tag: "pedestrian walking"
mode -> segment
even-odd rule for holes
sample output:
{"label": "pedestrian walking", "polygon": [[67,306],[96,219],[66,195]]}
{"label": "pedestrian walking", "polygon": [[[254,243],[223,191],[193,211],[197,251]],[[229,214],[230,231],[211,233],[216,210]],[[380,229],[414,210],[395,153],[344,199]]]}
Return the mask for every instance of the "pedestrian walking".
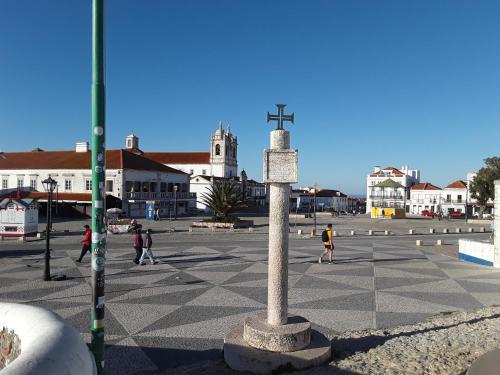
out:
{"label": "pedestrian walking", "polygon": [[157,263],[154,259],[153,254],[151,250],[152,244],[153,244],[151,236],[152,231],[151,229],[147,229],[146,233],[145,242],[144,246],[142,250],[142,254],[140,259],[139,262],[140,265],[145,265],[145,261],[146,255],[150,260],[151,264],[155,264]]}
{"label": "pedestrian walking", "polygon": [[90,252],[91,240],[91,231],[89,225],[84,225],[85,231],[84,235],[84,239],[81,241],[82,247],[82,249],[79,257],[76,261],[76,262],[81,263],[82,259],[87,252]]}
{"label": "pedestrian walking", "polygon": [[155,221],[159,221],[161,220],[160,217],[160,209],[158,208],[156,208],[155,213]]}
{"label": "pedestrian walking", "polygon": [[322,263],[323,257],[328,254],[329,261],[329,265],[333,263],[332,259],[333,255],[333,251],[334,247],[333,242],[333,237],[332,224],[328,224],[327,227],[322,233],[321,237],[325,248],[318,260],[318,263]]}
{"label": "pedestrian walking", "polygon": [[143,241],[143,240],[141,232],[141,227],[140,229],[139,227],[135,229],[133,236],[133,246],[135,250],[136,254],[136,255],[133,262],[137,264],[139,264],[139,260],[142,255]]}

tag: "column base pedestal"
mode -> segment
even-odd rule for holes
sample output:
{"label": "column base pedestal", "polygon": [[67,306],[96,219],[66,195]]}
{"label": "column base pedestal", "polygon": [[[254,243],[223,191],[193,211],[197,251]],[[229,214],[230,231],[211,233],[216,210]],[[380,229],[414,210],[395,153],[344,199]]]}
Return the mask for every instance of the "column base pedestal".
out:
{"label": "column base pedestal", "polygon": [[325,364],[331,359],[331,343],[324,335],[314,330],[310,330],[310,344],[305,348],[300,350],[284,352],[269,351],[258,349],[249,345],[244,339],[244,322],[231,330],[226,336],[224,340],[224,358],[229,367],[238,371],[245,371],[257,374],[271,374],[278,370],[287,371],[304,369]]}

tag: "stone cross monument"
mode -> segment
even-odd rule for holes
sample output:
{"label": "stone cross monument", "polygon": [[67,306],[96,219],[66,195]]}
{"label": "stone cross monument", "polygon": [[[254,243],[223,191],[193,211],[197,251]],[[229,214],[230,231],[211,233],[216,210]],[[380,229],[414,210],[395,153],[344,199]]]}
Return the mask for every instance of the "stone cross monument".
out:
{"label": "stone cross monument", "polygon": [[288,315],[288,259],[290,184],[298,181],[297,173],[298,151],[290,148],[290,133],[284,129],[284,121],[294,122],[294,115],[284,115],[285,104],[277,104],[278,115],[267,114],[267,121],[278,121],[277,129],[272,131],[270,137],[270,149],[264,151],[264,182],[270,186],[268,285],[268,300],[267,313],[248,318],[240,325],[232,329],[225,337],[224,356],[226,362],[232,369],[262,374],[270,373],[279,368],[302,369],[321,364],[329,360],[331,355],[330,342],[319,332],[311,330],[310,323],[302,317]]}

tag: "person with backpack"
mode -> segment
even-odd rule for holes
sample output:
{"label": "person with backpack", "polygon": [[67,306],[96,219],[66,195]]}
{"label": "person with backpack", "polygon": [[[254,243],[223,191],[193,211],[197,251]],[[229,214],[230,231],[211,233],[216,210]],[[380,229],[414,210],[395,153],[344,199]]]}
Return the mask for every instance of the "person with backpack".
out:
{"label": "person with backpack", "polygon": [[85,231],[84,235],[84,239],[81,241],[82,247],[82,249],[79,257],[76,261],[76,262],[81,263],[82,259],[87,252],[90,252],[91,242],[91,231],[89,225],[84,225]]}
{"label": "person with backpack", "polygon": [[142,251],[143,245],[143,239],[141,233],[141,229],[140,227],[136,227],[136,228],[133,235],[133,246],[135,250],[136,254],[136,256],[133,261],[134,263],[139,264],[139,260],[142,255],[143,249]]}
{"label": "person with backpack", "polygon": [[325,249],[321,255],[318,260],[318,263],[322,263],[323,257],[328,254],[329,260],[329,264],[333,263],[332,259],[334,246],[333,243],[333,236],[332,223],[328,224],[326,229],[322,232],[321,239],[324,245]]}
{"label": "person with backpack", "polygon": [[150,260],[151,264],[155,264],[157,263],[154,259],[151,249],[152,245],[152,240],[151,236],[152,230],[147,228],[145,242],[145,247],[143,247],[142,254],[141,259],[140,257],[139,264],[141,265],[145,265],[145,257],[147,256]]}

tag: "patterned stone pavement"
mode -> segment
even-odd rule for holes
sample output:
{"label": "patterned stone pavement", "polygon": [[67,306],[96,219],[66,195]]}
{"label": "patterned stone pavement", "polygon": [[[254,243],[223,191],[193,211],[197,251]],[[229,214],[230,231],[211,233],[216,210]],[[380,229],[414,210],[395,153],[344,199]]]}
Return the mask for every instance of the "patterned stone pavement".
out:
{"label": "patterned stone pavement", "polygon": [[[202,237],[186,243],[157,238],[154,252],[160,264],[139,266],[132,263],[132,250],[126,244],[110,243],[106,273],[106,336],[108,345],[106,364],[108,374],[131,374],[150,371],[163,371],[201,361],[220,358],[224,334],[244,318],[265,309],[266,297],[267,248],[265,240],[220,240],[212,236],[208,241]],[[459,261],[415,246],[413,238],[366,238],[337,240],[334,264],[317,264],[317,257],[321,250],[321,243],[316,239],[295,239],[290,242],[289,295],[290,313],[307,317],[317,329],[331,337],[342,331],[388,327],[417,322],[440,312],[477,308],[499,303],[500,271]],[[43,245],[10,245],[5,242],[0,245],[0,300],[28,303],[53,310],[67,320],[88,342],[90,313],[89,256],[80,264],[73,262],[80,251],[74,245],[56,244],[52,261],[53,273],[62,272],[70,278],[65,282],[41,282]]]}

